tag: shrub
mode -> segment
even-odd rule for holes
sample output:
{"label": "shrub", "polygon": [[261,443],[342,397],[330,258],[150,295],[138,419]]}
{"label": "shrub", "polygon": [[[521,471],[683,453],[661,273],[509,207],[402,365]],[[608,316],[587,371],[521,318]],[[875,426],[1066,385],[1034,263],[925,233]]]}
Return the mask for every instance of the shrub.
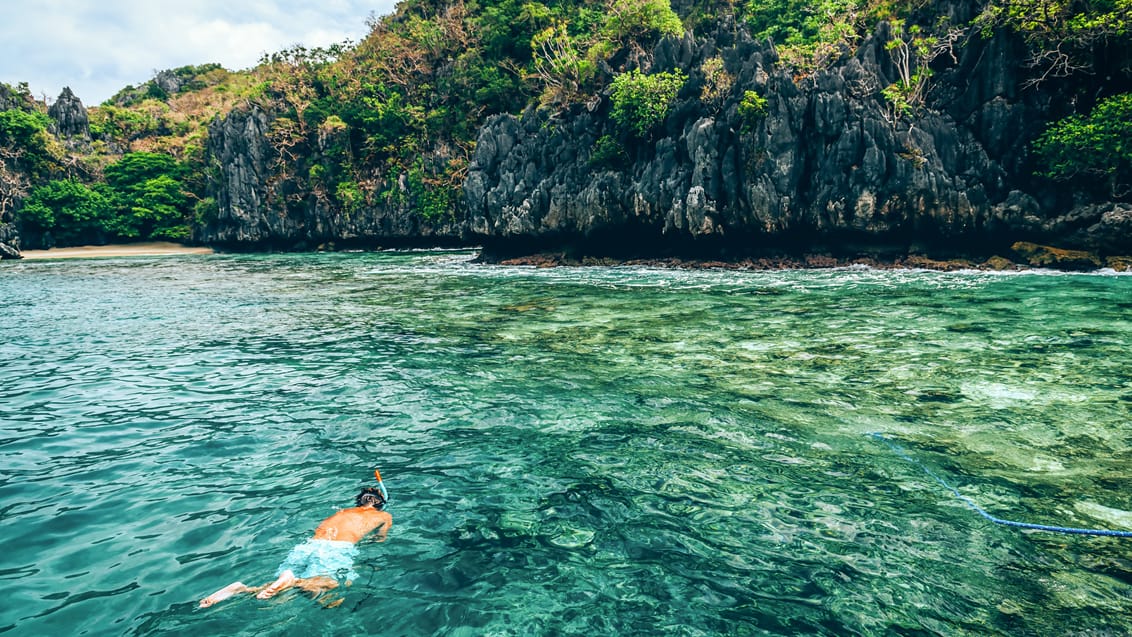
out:
{"label": "shrub", "polygon": [[615,121],[638,136],[643,137],[665,118],[680,89],[686,81],[686,77],[682,71],[666,72],[646,75],[637,70],[619,75],[613,79],[611,96],[613,107],[611,115]]}
{"label": "shrub", "polygon": [[365,195],[358,183],[351,181],[341,181],[337,186],[335,193],[336,197],[347,214],[357,211],[365,202]]}
{"label": "shrub", "polygon": [[173,158],[163,153],[127,153],[117,162],[107,167],[104,172],[106,182],[116,204],[116,213],[106,226],[115,234],[125,238],[164,238],[172,239],[188,237],[186,224],[192,213],[188,195],[182,180],[185,174],[185,167]]}
{"label": "shrub", "polygon": [[608,168],[619,169],[628,161],[628,157],[622,145],[615,139],[606,134],[595,141],[588,162],[589,166],[595,168]]}
{"label": "shrub", "polygon": [[193,220],[195,224],[202,225],[216,220],[219,214],[219,208],[215,199],[211,197],[206,197],[197,201],[193,207]]}
{"label": "shrub", "polygon": [[52,181],[33,189],[16,217],[16,221],[24,230],[33,233],[51,233],[58,245],[70,245],[95,241],[106,234],[117,235],[113,228],[113,203],[106,195],[75,180],[68,179]]}
{"label": "shrub", "polygon": [[1034,142],[1034,149],[1040,161],[1046,164],[1040,174],[1061,181],[1068,181],[1079,176],[1104,181],[1113,196],[1127,196],[1132,185],[1132,125],[1132,93],[1123,93],[1100,101],[1088,115],[1074,115],[1054,123]]}
{"label": "shrub", "polygon": [[843,50],[850,48],[860,39],[862,29],[875,25],[877,14],[883,12],[884,2],[860,2],[856,0],[747,0],[742,3],[740,12],[752,33],[758,39],[770,39],[774,41],[782,58],[788,65],[807,71],[823,66],[839,58]]}
{"label": "shrub", "polygon": [[47,116],[39,112],[29,112],[15,109],[0,111],[0,146],[5,148],[20,156],[20,161],[27,171],[37,176],[45,174],[49,169],[53,158],[49,148],[49,139],[46,130],[50,122]]}
{"label": "shrub", "polygon": [[701,92],[701,101],[715,111],[720,109],[731,91],[735,80],[734,76],[726,71],[721,57],[717,56],[703,60],[701,70],[704,76],[704,82]]}
{"label": "shrub", "polygon": [[744,131],[748,131],[753,130],[760,120],[766,115],[768,100],[757,92],[752,90],[746,90],[738,106],[738,113],[742,120],[742,127]]}
{"label": "shrub", "polygon": [[672,9],[669,0],[615,0],[607,7],[607,16],[603,31],[604,37],[617,41],[623,41],[629,38],[639,38],[653,33],[665,36],[678,37],[684,33],[683,25],[679,17]]}

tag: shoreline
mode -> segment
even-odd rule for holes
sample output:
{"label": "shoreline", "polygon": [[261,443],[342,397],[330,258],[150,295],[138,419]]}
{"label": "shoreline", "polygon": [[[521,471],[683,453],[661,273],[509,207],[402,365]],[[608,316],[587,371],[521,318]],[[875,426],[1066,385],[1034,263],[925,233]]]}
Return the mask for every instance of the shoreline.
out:
{"label": "shoreline", "polygon": [[477,262],[509,266],[530,266],[538,268],[602,266],[626,265],[678,269],[713,269],[767,271],[828,269],[854,267],[865,267],[878,270],[928,270],[946,272],[977,271],[994,272],[1021,272],[1037,270],[1048,270],[1066,272],[1092,272],[1104,270],[1119,272],[1132,272],[1132,258],[1120,257],[1100,261],[1069,259],[1064,261],[1017,258],[1013,260],[998,256],[982,259],[953,258],[949,259],[936,259],[920,255],[910,255],[888,258],[861,255],[839,257],[821,253],[792,256],[752,257],[730,260],[687,257],[620,258],[588,256],[571,257],[559,252],[544,252],[535,254],[500,258],[477,256]]}
{"label": "shoreline", "polygon": [[[523,255],[497,255],[481,249],[474,259],[476,263],[510,266],[532,266],[538,268],[604,266],[640,266],[676,269],[710,269],[766,271],[827,269],[860,266],[881,270],[988,271],[1008,272],[1041,269],[1068,272],[1087,272],[1105,270],[1132,272],[1132,257],[1111,257],[1102,259],[1091,253],[1020,243],[1014,246],[1013,260],[998,255],[986,259],[958,258],[935,259],[921,254],[912,254],[884,257],[864,254],[835,256],[828,253],[809,253],[728,259],[667,256],[626,258],[572,255],[562,251],[546,251]],[[126,244],[94,245],[23,251],[21,260],[40,260],[217,254],[213,247],[187,246],[172,242],[141,242]]]}
{"label": "shoreline", "polygon": [[127,244],[114,244],[98,246],[83,246],[56,248],[45,250],[29,250],[21,252],[22,260],[67,259],[86,258],[183,255],[194,254],[214,254],[215,250],[205,247],[193,247],[171,242],[146,242]]}

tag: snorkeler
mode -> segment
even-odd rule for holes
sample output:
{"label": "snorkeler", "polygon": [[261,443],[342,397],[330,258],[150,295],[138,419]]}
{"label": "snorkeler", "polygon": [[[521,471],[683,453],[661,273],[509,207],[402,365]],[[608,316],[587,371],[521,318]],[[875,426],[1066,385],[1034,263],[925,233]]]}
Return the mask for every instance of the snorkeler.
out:
{"label": "snorkeler", "polygon": [[334,576],[344,570],[347,584],[358,576],[352,567],[357,553],[356,543],[376,529],[378,542],[384,541],[392,524],[392,516],[384,510],[386,499],[383,491],[376,488],[364,488],[356,498],[356,506],[340,510],[323,521],[307,541],[294,547],[277,570],[275,581],[260,587],[250,587],[240,582],[234,582],[201,600],[199,606],[205,608],[240,593],[256,593],[257,599],[267,599],[292,586],[317,595],[336,587],[338,583]]}

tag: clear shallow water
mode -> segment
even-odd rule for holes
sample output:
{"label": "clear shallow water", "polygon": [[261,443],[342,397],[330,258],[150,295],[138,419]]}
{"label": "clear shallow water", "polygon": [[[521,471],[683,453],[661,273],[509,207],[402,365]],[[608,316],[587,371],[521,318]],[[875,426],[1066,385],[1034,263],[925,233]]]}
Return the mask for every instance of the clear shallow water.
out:
{"label": "clear shallow water", "polygon": [[[867,433],[882,432],[995,515],[1032,522],[1132,530],[1132,277],[1089,275],[1008,275],[862,271],[694,272],[615,268],[533,270],[473,265],[465,252],[167,257],[3,264],[0,279],[0,521],[2,525],[0,632],[11,634],[260,634],[517,635],[546,634],[1103,635],[1132,633],[1132,540],[1026,533],[990,524]],[[266,582],[288,550],[371,479],[374,465],[386,476],[395,523],[389,542],[362,545],[358,580],[333,610],[294,593],[269,602],[241,598],[199,611],[196,600],[233,580]]]}

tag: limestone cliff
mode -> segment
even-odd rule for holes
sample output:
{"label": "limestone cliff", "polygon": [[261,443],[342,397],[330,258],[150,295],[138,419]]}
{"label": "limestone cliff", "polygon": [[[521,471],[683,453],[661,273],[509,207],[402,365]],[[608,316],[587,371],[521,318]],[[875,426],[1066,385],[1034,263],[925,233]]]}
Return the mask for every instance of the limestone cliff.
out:
{"label": "limestone cliff", "polygon": [[[769,248],[793,250],[826,249],[918,250],[985,255],[1007,251],[1013,241],[1030,240],[1117,254],[1132,253],[1132,207],[1125,204],[1077,202],[1034,178],[1027,148],[1051,116],[1051,95],[1020,90],[1018,45],[1005,33],[985,41],[974,37],[938,75],[931,105],[914,117],[895,117],[877,91],[896,80],[891,58],[884,46],[891,36],[885,23],[847,60],[807,78],[795,79],[780,68],[772,44],[754,42],[741,31],[724,23],[712,37],[662,41],[651,57],[654,72],[680,68],[691,77],[661,129],[645,140],[620,133],[610,120],[608,98],[595,111],[579,108],[553,116],[531,109],[520,117],[496,116],[482,128],[466,185],[469,237],[501,255],[569,245],[591,252],[741,253]],[[719,55],[736,80],[722,106],[713,109],[699,100],[703,60]],[[606,134],[616,136],[625,151],[624,161],[614,166],[593,162],[595,142]],[[753,126],[739,115],[738,101],[748,89],[768,98],[765,116]]]}
{"label": "limestone cliff", "polygon": [[[215,119],[209,129],[208,151],[216,168],[217,180],[214,185],[216,209],[204,224],[194,229],[194,241],[236,249],[315,249],[321,246],[360,247],[451,244],[460,241],[461,227],[453,216],[428,220],[415,211],[402,175],[394,179],[385,192],[390,194],[348,209],[336,204],[327,194],[299,177],[270,142],[271,117],[259,107],[250,105]],[[307,149],[302,163],[317,164],[323,148]],[[324,146],[330,141],[324,138],[319,143]]]}

